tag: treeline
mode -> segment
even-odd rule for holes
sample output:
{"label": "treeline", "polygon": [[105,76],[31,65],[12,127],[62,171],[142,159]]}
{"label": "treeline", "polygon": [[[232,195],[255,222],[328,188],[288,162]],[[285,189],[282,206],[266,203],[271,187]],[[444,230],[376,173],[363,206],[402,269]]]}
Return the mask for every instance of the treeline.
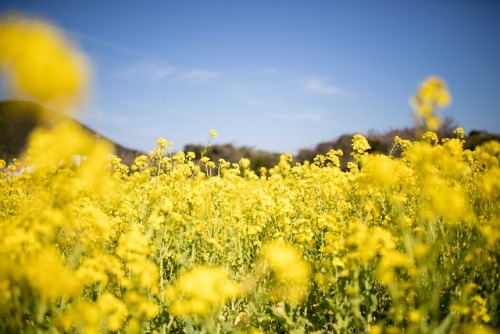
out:
{"label": "treeline", "polygon": [[194,152],[199,160],[201,152],[206,149],[205,156],[209,157],[211,161],[217,163],[221,159],[233,163],[237,163],[243,158],[250,159],[250,168],[256,171],[260,169],[261,167],[270,168],[278,163],[280,154],[260,150],[256,150],[250,147],[245,146],[241,147],[236,147],[231,144],[211,145],[213,146],[206,147],[203,145],[189,144],[184,147],[184,152]]}
{"label": "treeline", "polygon": [[[69,120],[68,116],[45,108],[36,103],[24,101],[0,101],[0,159],[10,161],[14,158],[21,158],[26,148],[28,137],[32,130],[37,126],[50,127],[62,120]],[[247,146],[237,147],[231,144],[219,144],[208,146],[198,144],[189,144],[184,147],[184,152],[194,152],[199,160],[202,152],[217,164],[220,158],[232,163],[237,163],[243,158],[250,159],[250,168],[258,172],[261,167],[270,168],[276,165],[282,152],[270,152],[256,149]],[[341,168],[345,169],[348,162],[351,158],[351,140],[354,134],[344,134],[336,139],[318,144],[315,148],[302,148],[294,157],[293,163],[302,163],[306,161],[312,162],[317,155],[323,155],[332,149],[344,151],[341,160]],[[391,150],[395,136],[414,141],[419,139],[421,135],[417,129],[409,128],[391,130],[386,132],[378,132],[372,131],[365,135],[371,147],[370,153],[378,152],[386,154]],[[136,157],[147,153],[127,148],[104,137],[86,126],[81,125],[98,140],[106,140],[115,145],[115,154],[121,158],[122,163],[131,166]],[[465,149],[472,149],[489,140],[500,140],[500,135],[488,133],[483,131],[472,131],[466,136]],[[439,138],[450,138],[454,137],[453,131],[458,127],[451,119],[446,119],[441,127],[437,132]],[[392,152],[397,156],[399,151]],[[79,122],[72,119],[70,121]]]}
{"label": "treeline", "polygon": [[[248,158],[251,162],[250,168],[257,171],[262,167],[270,168],[278,163],[280,154],[255,149],[246,146],[240,147],[236,147],[231,144],[214,145],[207,148],[202,145],[189,144],[184,147],[185,152],[194,152],[198,158],[205,148],[207,149],[206,155],[213,161],[217,163],[220,158],[230,162],[237,162],[242,158]],[[316,147],[300,149],[298,153],[294,156],[294,163],[302,163],[306,161],[313,162],[315,157],[319,155],[324,155],[332,149],[343,151],[343,155],[340,159],[341,163],[341,168],[345,170],[348,162],[351,161],[352,146],[351,141],[354,134],[345,134],[335,139],[330,141],[319,143]],[[403,139],[414,141],[421,137],[422,131],[412,127],[402,128],[383,132],[372,131],[365,135],[371,147],[369,153],[379,153],[386,154],[391,151],[394,143],[394,138],[398,136]],[[472,150],[483,143],[492,140],[500,141],[500,135],[488,133],[489,132],[473,130],[466,136],[464,148]],[[438,138],[455,138],[453,131],[459,126],[454,123],[452,119],[448,117],[437,132]],[[394,149],[393,156],[399,156],[400,152]]]}

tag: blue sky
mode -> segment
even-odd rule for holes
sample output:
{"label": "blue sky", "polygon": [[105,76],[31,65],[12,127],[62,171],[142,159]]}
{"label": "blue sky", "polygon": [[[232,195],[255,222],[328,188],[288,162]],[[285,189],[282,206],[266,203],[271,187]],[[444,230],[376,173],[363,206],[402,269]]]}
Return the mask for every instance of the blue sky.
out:
{"label": "blue sky", "polygon": [[188,143],[205,143],[210,129],[216,129],[219,135],[215,142],[295,154],[301,148],[307,148],[347,133],[366,133],[371,130],[383,131],[412,125],[412,115],[408,100],[426,76],[437,75],[445,79],[453,97],[453,104],[439,113],[443,116],[450,116],[467,131],[474,129],[500,133],[500,1],[459,1],[280,1],[276,0],[230,1],[45,1],[3,0],[0,4],[0,13],[14,11],[44,17],[62,28],[90,58],[94,72],[93,91],[80,119],[99,132],[128,147],[144,150],[153,149],[157,138],[163,137],[174,142],[174,149],[180,150]]}

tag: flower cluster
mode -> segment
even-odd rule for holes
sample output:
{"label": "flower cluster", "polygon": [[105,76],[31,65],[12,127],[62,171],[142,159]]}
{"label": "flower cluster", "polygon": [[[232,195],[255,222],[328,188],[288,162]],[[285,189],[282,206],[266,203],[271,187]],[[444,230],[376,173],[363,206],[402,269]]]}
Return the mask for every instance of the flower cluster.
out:
{"label": "flower cluster", "polygon": [[[291,165],[290,155],[283,155],[278,164],[258,177],[244,158],[240,163],[214,162],[217,172],[208,176],[189,152],[167,153],[167,140],[160,139],[154,154],[138,158],[131,172],[114,157],[107,157],[104,150],[86,149],[87,158],[77,165],[67,158],[65,145],[51,149],[61,160],[33,158],[28,169],[19,161],[8,166],[1,160],[0,233],[0,302],[1,330],[6,332],[46,328],[62,331],[218,331],[288,331],[297,330],[323,332],[395,330],[431,332],[436,329],[498,328],[500,321],[496,308],[498,304],[499,253],[500,143],[490,142],[473,151],[463,149],[463,129],[456,129],[457,138],[440,140],[434,133],[425,133],[421,141],[395,141],[402,149],[401,157],[368,154],[362,136],[353,137],[357,167],[343,172],[334,160],[341,152],[319,157],[312,163]],[[34,136],[31,146],[45,145],[44,136]],[[68,127],[74,137],[83,134]]]}
{"label": "flower cluster", "polygon": [[437,109],[448,106],[451,102],[451,96],[443,79],[435,76],[429,76],[420,86],[415,95],[410,102],[414,109],[415,122],[418,126],[422,125],[427,129],[433,131],[438,130],[441,125],[441,119],[436,114]]}

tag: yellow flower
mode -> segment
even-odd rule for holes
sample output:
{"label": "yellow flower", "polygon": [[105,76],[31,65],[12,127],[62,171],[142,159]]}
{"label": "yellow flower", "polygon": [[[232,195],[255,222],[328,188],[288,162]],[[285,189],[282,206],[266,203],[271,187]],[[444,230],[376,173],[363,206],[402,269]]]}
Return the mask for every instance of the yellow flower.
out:
{"label": "yellow flower", "polygon": [[433,109],[431,105],[427,104],[420,105],[416,104],[415,108],[417,113],[425,117],[426,117],[432,114],[434,110]]}
{"label": "yellow flower", "polygon": [[417,98],[421,101],[427,101],[434,105],[438,107],[444,107],[448,105],[451,101],[451,96],[448,91],[446,84],[443,79],[435,76],[430,76],[422,83],[418,92],[417,93]]}
{"label": "yellow flower", "polygon": [[381,283],[387,285],[392,284],[396,282],[398,273],[404,270],[407,274],[412,276],[415,275],[416,270],[414,265],[411,260],[411,258],[406,255],[395,250],[385,250],[382,254],[382,256],[379,262],[376,270],[376,274]]}
{"label": "yellow flower", "polygon": [[453,132],[457,137],[457,139],[461,139],[461,140],[465,139],[465,131],[463,127],[458,127],[458,128],[453,131]]}
{"label": "yellow flower", "polygon": [[27,267],[27,277],[31,284],[44,300],[52,301],[61,296],[70,296],[78,292],[79,289],[75,274],[61,262],[61,256],[57,251],[49,249],[45,249],[35,256]]}
{"label": "yellow flower", "polygon": [[352,139],[352,147],[354,152],[361,154],[370,149],[371,147],[368,142],[366,138],[363,135],[359,134],[355,134]]}
{"label": "yellow flower", "polygon": [[37,128],[31,133],[28,144],[27,153],[29,159],[36,168],[54,168],[63,164],[78,166],[79,177],[80,181],[97,191],[106,190],[107,180],[105,177],[107,174],[106,168],[108,155],[114,152],[114,147],[108,142],[104,140],[98,140],[92,136],[89,132],[74,122],[63,122],[55,126],[51,129],[41,128]]}
{"label": "yellow flower", "polygon": [[249,168],[251,162],[250,161],[248,158],[241,158],[239,162],[240,166],[245,169],[248,168]]}
{"label": "yellow flower", "polygon": [[158,305],[156,302],[146,295],[129,289],[123,297],[123,301],[124,300],[128,308],[129,314],[135,314],[137,321],[137,317],[153,318],[158,314],[160,310]]}
{"label": "yellow flower", "polygon": [[488,247],[492,247],[497,243],[500,241],[500,217],[495,217],[489,222],[485,224],[479,228],[485,239]]}
{"label": "yellow flower", "polygon": [[435,131],[439,129],[442,123],[441,119],[439,117],[430,115],[432,116],[425,117],[425,122],[426,128],[432,131]]}
{"label": "yellow flower", "polygon": [[7,75],[7,87],[15,97],[26,97],[34,98],[44,103],[48,103],[65,110],[74,106],[84,98],[85,93],[89,79],[89,67],[84,57],[54,26],[41,20],[28,18],[15,15],[7,15],[0,19],[0,68],[1,74]]}
{"label": "yellow flower", "polygon": [[366,174],[366,178],[368,182],[373,182],[378,185],[387,186],[393,186],[397,184],[398,180],[398,169],[399,165],[398,162],[385,155],[370,155],[363,159],[363,169]]}
{"label": "yellow flower", "polygon": [[445,107],[451,103],[451,96],[444,81],[440,78],[435,76],[430,76],[421,84],[415,95],[411,100],[411,104],[414,109],[415,121],[419,125],[423,125],[428,129],[434,131],[438,129],[442,124],[441,119],[437,116],[435,114],[436,109]]}
{"label": "yellow flower", "polygon": [[99,309],[101,313],[107,317],[107,327],[112,331],[116,331],[120,330],[126,319],[128,315],[127,307],[126,307],[125,303],[108,292],[104,292],[99,298],[96,305]]}
{"label": "yellow flower", "polygon": [[169,309],[172,314],[176,316],[205,316],[224,305],[227,300],[240,294],[240,286],[231,280],[227,271],[221,268],[215,268],[203,266],[198,266],[191,270],[182,274],[173,286],[166,290],[166,298],[171,301]]}
{"label": "yellow flower", "polygon": [[308,289],[310,274],[310,269],[309,265],[302,257],[299,251],[291,245],[279,243],[272,243],[265,246],[261,256],[265,264],[273,273],[278,285],[274,290],[273,299],[283,300],[293,303],[300,303],[306,295]]}
{"label": "yellow flower", "polygon": [[216,130],[212,129],[211,129],[209,133],[210,137],[217,137],[218,134]]}
{"label": "yellow flower", "polygon": [[417,310],[411,310],[409,313],[408,317],[410,321],[414,323],[418,323],[421,319],[421,313]]}

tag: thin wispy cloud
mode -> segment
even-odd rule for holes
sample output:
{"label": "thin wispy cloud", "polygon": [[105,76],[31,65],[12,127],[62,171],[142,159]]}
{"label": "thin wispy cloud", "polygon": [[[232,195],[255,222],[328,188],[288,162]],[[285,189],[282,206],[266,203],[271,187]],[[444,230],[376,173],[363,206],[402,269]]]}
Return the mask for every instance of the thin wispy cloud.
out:
{"label": "thin wispy cloud", "polygon": [[318,123],[322,121],[323,121],[324,116],[320,113],[314,112],[305,112],[283,113],[278,113],[272,112],[270,116],[277,119],[281,119],[285,120],[309,122],[314,123]]}
{"label": "thin wispy cloud", "polygon": [[[151,81],[156,81],[164,78],[178,71],[175,67],[169,66],[148,61],[144,61],[130,66],[130,67],[118,72],[117,76],[122,78],[141,79]],[[158,58],[157,56],[110,42],[90,35],[67,29],[63,30],[70,36],[76,39],[87,41],[122,53],[138,56],[152,60]],[[219,76],[220,73],[213,71],[201,69],[194,69],[192,70],[187,70],[178,75],[183,79],[192,82],[199,83],[211,80]],[[273,71],[273,68],[266,68],[267,71]]]}
{"label": "thin wispy cloud", "polygon": [[190,82],[199,83],[208,81],[213,79],[221,75],[217,72],[208,70],[198,69],[192,69],[194,70],[189,70],[182,73],[180,75],[181,78],[186,80]]}
{"label": "thin wispy cloud", "polygon": [[307,80],[304,85],[303,89],[310,92],[326,95],[344,95],[345,93],[344,89],[338,86],[330,84],[327,80],[320,78],[311,78]]}
{"label": "thin wispy cloud", "polygon": [[135,80],[147,81],[151,82],[158,81],[166,77],[171,75],[176,72],[176,68],[168,65],[151,63],[147,62],[139,62],[132,65],[119,71],[116,75],[120,78]]}
{"label": "thin wispy cloud", "polygon": [[70,36],[76,39],[87,41],[119,52],[137,56],[144,57],[152,59],[157,58],[157,57],[151,54],[147,53],[120,45],[106,41],[102,39],[86,34],[68,29],[63,30]]}

